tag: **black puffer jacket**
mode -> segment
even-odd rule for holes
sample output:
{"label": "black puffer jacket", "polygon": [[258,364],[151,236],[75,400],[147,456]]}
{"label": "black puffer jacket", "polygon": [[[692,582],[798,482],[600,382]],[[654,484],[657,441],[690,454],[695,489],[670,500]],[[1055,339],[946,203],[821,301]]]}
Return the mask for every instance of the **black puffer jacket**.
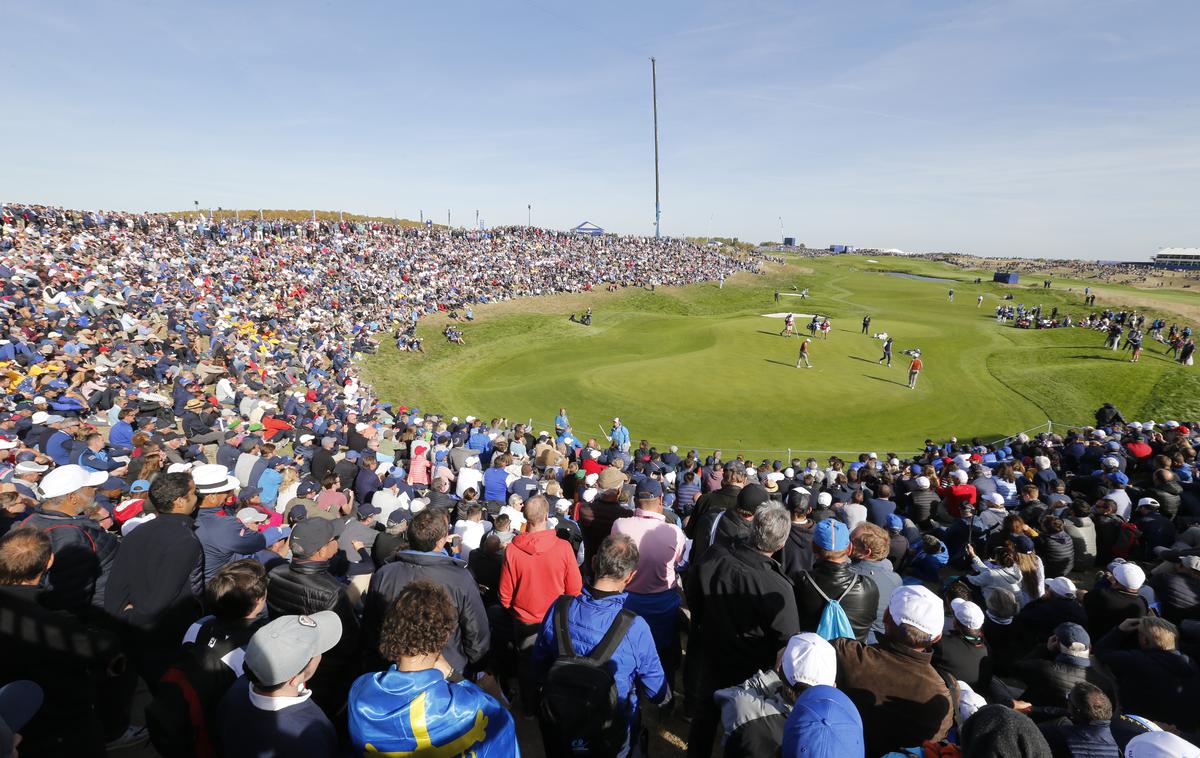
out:
{"label": "black puffer jacket", "polygon": [[54,609],[84,612],[89,605],[99,608],[104,608],[106,583],[119,547],[119,541],[93,521],[81,515],[73,517],[39,508],[20,525],[44,532],[51,539],[54,562],[48,573],[50,588],[43,596],[45,604]]}
{"label": "black puffer jacket", "polygon": [[910,504],[907,515],[916,525],[921,525],[928,521],[935,512],[940,501],[936,493],[930,489],[917,489],[910,494]]}
{"label": "black puffer jacket", "polygon": [[1159,513],[1168,518],[1173,519],[1177,516],[1180,510],[1184,489],[1177,480],[1171,480],[1154,486],[1147,492],[1147,496],[1155,498],[1159,503]]}
{"label": "black puffer jacket", "polygon": [[1043,562],[1046,579],[1064,576],[1070,573],[1073,569],[1075,556],[1075,544],[1070,536],[1065,531],[1054,534],[1042,534],[1039,538],[1037,551]]}
{"label": "black puffer jacket", "polygon": [[[796,598],[801,630],[815,632],[827,603],[826,596],[831,600],[840,599],[840,603],[848,618],[858,640],[864,642],[878,611],[878,589],[871,579],[851,571],[851,562],[835,563],[828,561],[817,561],[810,572],[803,573],[796,582]],[[852,581],[857,583],[846,593]]]}
{"label": "black puffer jacket", "polygon": [[328,610],[336,612],[342,622],[342,636],[338,644],[326,653],[310,685],[316,701],[327,714],[336,712],[345,701],[350,684],[360,672],[360,625],[344,585],[330,573],[328,561],[308,561],[293,559],[290,563],[276,567],[268,576],[267,605],[269,617],[273,619],[287,615],[306,615]]}
{"label": "black puffer jacket", "polygon": [[1013,671],[1027,686],[1021,698],[1043,709],[1043,715],[1065,715],[1066,697],[1073,687],[1081,681],[1095,685],[1105,692],[1114,706],[1114,711],[1118,711],[1120,703],[1116,682],[1107,667],[1093,656],[1089,665],[1083,666],[1073,663],[1068,655],[1058,656],[1048,651],[1043,644],[1029,656],[1014,663]]}

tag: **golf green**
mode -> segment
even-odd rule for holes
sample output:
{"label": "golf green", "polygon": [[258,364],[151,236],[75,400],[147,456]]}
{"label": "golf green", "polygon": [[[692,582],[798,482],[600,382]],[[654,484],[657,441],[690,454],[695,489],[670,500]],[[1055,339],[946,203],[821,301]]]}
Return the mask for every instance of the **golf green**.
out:
{"label": "golf green", "polygon": [[[1130,363],[1128,351],[1103,350],[1104,334],[1086,329],[1023,330],[995,321],[994,309],[1009,292],[1016,302],[1082,317],[1083,283],[1056,281],[1052,290],[1040,289],[1041,279],[1014,286],[990,283],[990,272],[971,272],[921,260],[835,256],[797,259],[761,275],[738,274],[720,288],[715,284],[526,299],[475,307],[475,320],[462,326],[466,345],[451,345],[441,336],[446,317],[425,320],[417,332],[425,338],[426,354],[398,352],[387,338],[378,355],[366,359],[366,374],[387,401],[451,415],[532,420],[536,431],[549,427],[559,407],[566,407],[577,436],[597,436],[619,415],[636,441],[775,455],[803,452],[913,451],[927,437],[998,438],[1054,421],[1055,428],[1087,423],[1101,402],[1113,401],[1131,421],[1200,416],[1200,374],[1167,359],[1164,346],[1148,339],[1140,363]],[[808,318],[797,317],[798,337],[779,337],[783,319],[764,315],[790,311],[831,317],[832,332],[810,344],[813,369],[794,368]],[[1099,291],[1146,304],[1139,310],[1184,323],[1170,311],[1170,299],[1132,288],[1104,287]],[[893,368],[878,365],[882,341],[860,333],[863,315],[872,315],[870,333],[888,332],[895,339]],[[920,348],[924,365],[916,390],[908,389],[906,349]],[[589,328],[567,319],[590,305],[595,313]],[[808,287],[808,299],[786,296]],[[900,277],[895,272],[952,281]]]}

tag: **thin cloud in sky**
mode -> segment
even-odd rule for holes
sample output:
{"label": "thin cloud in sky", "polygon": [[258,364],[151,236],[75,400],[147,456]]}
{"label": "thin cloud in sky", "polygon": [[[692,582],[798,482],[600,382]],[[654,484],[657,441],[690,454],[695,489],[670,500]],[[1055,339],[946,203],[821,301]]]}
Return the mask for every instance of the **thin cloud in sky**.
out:
{"label": "thin cloud in sky", "polygon": [[536,223],[565,229],[586,218],[614,231],[646,234],[653,230],[653,150],[648,56],[658,58],[664,232],[775,239],[783,216],[786,233],[816,246],[837,242],[905,249],[1143,259],[1161,245],[1200,245],[1200,96],[1194,78],[1200,67],[1200,4],[1176,0],[1146,5],[1122,0],[895,0],[834,5],[773,0],[580,4],[533,0],[513,4],[458,0],[434,4],[293,2],[102,5],[68,2],[17,4],[6,11],[6,49],[0,68],[13,96],[0,131],[7,147],[0,198],[87,207],[182,209],[198,198],[204,205],[343,209],[473,221],[475,208],[490,224],[523,223],[529,203]]}

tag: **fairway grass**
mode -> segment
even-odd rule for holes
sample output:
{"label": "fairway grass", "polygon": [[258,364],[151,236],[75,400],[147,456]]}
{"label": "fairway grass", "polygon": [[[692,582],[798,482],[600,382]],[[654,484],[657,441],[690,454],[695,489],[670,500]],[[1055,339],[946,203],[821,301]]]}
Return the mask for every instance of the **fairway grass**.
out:
{"label": "fairway grass", "polygon": [[[567,407],[576,435],[597,437],[619,415],[636,441],[782,456],[788,452],[914,451],[926,437],[980,437],[991,440],[1054,421],[1057,426],[1087,423],[1100,403],[1113,401],[1131,421],[1200,416],[1200,374],[1165,359],[1163,345],[1147,340],[1140,364],[1129,364],[1129,353],[1101,350],[1104,334],[1084,329],[1021,330],[995,322],[994,309],[1006,292],[1018,301],[1082,317],[1082,283],[1056,282],[1054,290],[971,282],[977,274],[921,260],[835,256],[776,266],[767,275],[738,274],[724,284],[533,298],[475,307],[476,320],[464,326],[466,346],[448,345],[440,333],[445,317],[424,320],[419,328],[427,354],[398,352],[387,339],[378,355],[365,359],[366,373],[385,400],[434,412],[534,422],[535,431],[549,428],[559,406]],[[762,316],[787,310],[828,315],[834,328],[828,340],[813,339],[810,369],[795,369],[801,337],[781,338],[782,320]],[[1097,290],[1118,300],[1158,304],[1169,321],[1195,295],[1106,286]],[[888,332],[895,340],[892,369],[878,365],[882,342],[860,333],[863,314],[872,314],[871,333]],[[915,391],[907,387],[908,358],[901,351],[919,346],[925,366]],[[593,307],[593,327],[568,322],[567,315]],[[891,276],[889,270],[957,280],[953,284]],[[793,291],[808,286],[811,297],[773,299],[774,290]],[[982,308],[975,307],[977,294],[986,296]],[[805,336],[804,320],[797,318],[797,330]]]}

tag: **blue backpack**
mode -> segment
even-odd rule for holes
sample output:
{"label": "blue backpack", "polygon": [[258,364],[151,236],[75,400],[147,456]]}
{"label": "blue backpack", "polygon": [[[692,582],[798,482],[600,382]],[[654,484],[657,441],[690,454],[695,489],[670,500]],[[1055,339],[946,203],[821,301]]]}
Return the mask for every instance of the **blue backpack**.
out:
{"label": "blue backpack", "polygon": [[823,592],[815,581],[810,580],[811,585],[822,598],[826,601],[826,605],[822,612],[816,631],[819,636],[828,641],[840,638],[856,639],[856,634],[840,602],[858,583],[859,577],[856,575],[840,596],[836,599],[832,599]]}

